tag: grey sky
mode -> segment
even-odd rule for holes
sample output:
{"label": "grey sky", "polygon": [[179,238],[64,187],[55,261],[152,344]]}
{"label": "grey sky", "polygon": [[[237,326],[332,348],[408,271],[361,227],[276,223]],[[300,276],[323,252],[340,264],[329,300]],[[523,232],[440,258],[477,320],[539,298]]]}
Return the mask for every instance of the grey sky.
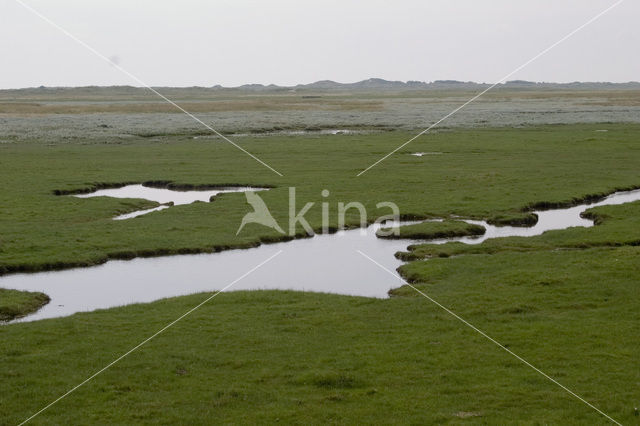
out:
{"label": "grey sky", "polygon": [[[616,1],[614,0],[491,0],[354,1],[340,0],[309,1],[99,0],[23,0],[30,5],[105,55],[116,59],[120,65],[150,85],[166,86],[217,85],[233,86],[248,83],[271,83],[287,85],[326,79],[349,82],[375,77],[393,80],[422,80],[450,79],[494,82]],[[0,0],[0,88],[136,84],[127,77],[12,0]],[[614,10],[511,78],[539,81],[640,81],[640,0],[627,0]]]}

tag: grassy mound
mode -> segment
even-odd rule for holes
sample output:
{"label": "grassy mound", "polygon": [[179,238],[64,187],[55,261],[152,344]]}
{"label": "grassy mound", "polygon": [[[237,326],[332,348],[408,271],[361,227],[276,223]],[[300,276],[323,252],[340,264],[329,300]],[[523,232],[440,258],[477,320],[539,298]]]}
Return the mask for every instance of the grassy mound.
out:
{"label": "grassy mound", "polygon": [[487,220],[488,223],[497,226],[533,226],[537,223],[538,219],[537,215],[533,213],[529,212],[520,213],[495,215]]}
{"label": "grassy mound", "polygon": [[50,298],[45,294],[37,292],[27,292],[0,288],[0,321],[8,321],[25,316],[38,310],[49,302]]}
{"label": "grassy mound", "polygon": [[436,239],[483,235],[487,229],[480,225],[471,224],[458,220],[443,220],[445,221],[425,222],[417,224],[407,225],[399,227],[399,235],[388,234],[388,229],[382,229],[378,231],[376,235],[380,238],[395,239]]}

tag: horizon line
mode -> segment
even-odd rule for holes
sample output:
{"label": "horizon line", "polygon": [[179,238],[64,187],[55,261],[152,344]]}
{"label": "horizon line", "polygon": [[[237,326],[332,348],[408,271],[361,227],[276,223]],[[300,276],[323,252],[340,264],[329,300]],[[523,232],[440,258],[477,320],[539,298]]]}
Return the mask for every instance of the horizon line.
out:
{"label": "horizon line", "polygon": [[[328,79],[317,80],[310,83],[299,83],[291,85],[281,85],[273,83],[246,83],[235,86],[224,86],[220,84],[206,85],[179,85],[175,86],[159,85],[154,85],[150,87],[174,89],[240,89],[253,87],[274,88],[290,89],[301,88],[314,88],[309,86],[316,85],[320,83],[333,84],[344,86],[356,85],[361,83],[374,82],[378,82],[384,84],[388,83],[407,86],[414,85],[429,85],[446,84],[453,85],[457,84],[464,85],[490,85],[490,83],[469,80],[439,79],[430,81],[410,80],[389,80],[381,78],[374,77],[346,83]],[[640,85],[640,81],[633,80],[616,82],[610,81],[582,81],[578,80],[572,81],[540,81],[517,79],[508,81],[498,84],[502,86],[513,84],[550,85],[585,85],[589,84],[600,85],[625,85],[636,84]],[[71,89],[94,88],[129,88],[144,89],[144,87],[125,84],[115,84],[107,85],[91,84],[74,86],[58,85],[49,86],[45,85],[4,88],[0,88],[0,91],[26,90],[33,89]]]}

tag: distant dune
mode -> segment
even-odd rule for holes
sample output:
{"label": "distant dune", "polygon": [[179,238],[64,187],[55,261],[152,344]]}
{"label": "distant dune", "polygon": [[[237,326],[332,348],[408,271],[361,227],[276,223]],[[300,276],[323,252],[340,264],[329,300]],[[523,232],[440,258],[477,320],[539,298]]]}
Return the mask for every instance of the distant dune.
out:
{"label": "distant dune", "polygon": [[[488,87],[491,83],[480,83],[469,81],[445,80],[436,80],[432,82],[414,81],[391,81],[379,78],[371,78],[366,80],[350,83],[341,83],[330,80],[323,80],[308,84],[301,84],[294,86],[285,86],[253,84],[242,85],[236,88],[225,88],[229,89],[256,90],[266,91],[273,90],[302,90],[306,89],[327,90],[425,90],[434,89],[438,90],[461,89],[480,89]],[[586,90],[619,89],[640,89],[640,82],[613,83],[609,82],[578,82],[564,83],[536,82],[521,80],[511,80],[498,86],[513,89],[529,89],[534,88],[557,89]],[[226,89],[221,86],[214,86],[219,89]]]}
{"label": "distant dune", "polygon": [[[491,85],[491,83],[481,83],[469,81],[445,80],[436,80],[431,82],[417,81],[392,81],[379,78],[372,78],[352,83],[342,83],[330,80],[322,80],[307,84],[300,84],[293,86],[281,86],[273,84],[266,85],[260,84],[247,84],[236,87],[226,87],[219,85],[203,87],[163,87],[163,89],[184,90],[197,90],[262,92],[305,91],[400,91],[421,90],[481,90]],[[558,90],[640,90],[640,83],[635,81],[622,83],[602,82],[572,82],[568,83],[536,82],[521,80],[513,80],[498,85],[495,89],[521,89],[528,90],[535,89]],[[49,87],[42,86],[32,88],[0,90],[0,94],[7,93],[33,93],[42,94],[55,92],[70,91],[74,94],[107,92],[112,95],[123,94],[132,94],[137,90],[146,91],[146,89],[129,86],[96,86],[74,87]]]}

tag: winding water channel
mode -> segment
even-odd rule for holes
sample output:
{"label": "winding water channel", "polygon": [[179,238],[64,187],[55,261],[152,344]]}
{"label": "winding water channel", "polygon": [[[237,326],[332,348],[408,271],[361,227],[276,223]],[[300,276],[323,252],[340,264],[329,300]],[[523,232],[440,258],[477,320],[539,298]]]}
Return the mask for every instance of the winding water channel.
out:
{"label": "winding water channel", "polygon": [[[375,236],[376,224],[364,229],[357,229],[246,249],[209,254],[181,255],[151,258],[139,258],[126,261],[114,260],[98,266],[40,273],[8,275],[0,278],[0,287],[31,291],[40,291],[50,295],[51,302],[35,313],[17,321],[29,321],[70,315],[77,312],[114,307],[134,303],[145,303],[168,297],[222,289],[255,266],[282,250],[281,254],[235,284],[225,291],[272,289],[322,292],[380,298],[388,298],[388,291],[403,284],[360,255],[356,250],[360,250],[387,268],[394,270],[402,263],[394,257],[395,252],[404,250],[417,241],[380,239]],[[587,227],[594,226],[592,221],[581,217],[581,213],[592,207],[625,203],[640,200],[640,190],[616,193],[599,202],[569,208],[536,212],[540,220],[532,227],[495,227],[483,221],[466,221],[484,226],[487,230],[483,236],[429,241],[438,244],[457,240],[467,244],[478,244],[490,238],[514,236],[530,237],[550,230],[563,229],[574,226]],[[202,191],[164,191],[178,193],[182,204],[202,198]],[[128,197],[143,198],[138,192]],[[116,192],[109,196],[123,195]]]}
{"label": "winding water channel", "polygon": [[174,205],[178,205],[189,204],[197,201],[208,202],[214,197],[221,193],[240,192],[269,190],[267,188],[245,187],[226,187],[208,190],[188,191],[180,191],[161,188],[150,187],[138,184],[124,186],[119,188],[102,189],[90,193],[78,194],[72,195],[79,198],[101,197],[102,196],[118,198],[139,198],[157,202],[163,205],[153,208],[136,211],[114,217],[114,220],[120,220],[129,219],[155,211],[166,209]]}

